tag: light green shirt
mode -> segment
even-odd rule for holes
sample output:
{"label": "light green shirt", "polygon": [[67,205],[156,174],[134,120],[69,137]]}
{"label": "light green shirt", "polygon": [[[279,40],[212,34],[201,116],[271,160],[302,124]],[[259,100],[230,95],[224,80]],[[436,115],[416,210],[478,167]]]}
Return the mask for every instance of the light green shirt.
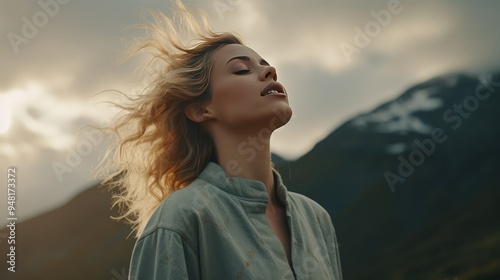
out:
{"label": "light green shirt", "polygon": [[284,248],[272,229],[265,215],[268,199],[268,195],[265,185],[260,181],[231,177],[226,177],[224,170],[217,164],[210,162],[195,181],[185,188],[176,191],[160,204],[151,217],[135,245],[132,256],[129,279],[133,280],[182,279],[261,279],[265,280],[296,279],[320,280],[325,279],[342,279],[338,247],[334,228],[329,215],[320,205],[305,196],[287,191],[278,173],[273,169],[277,194],[286,207],[286,214],[290,232],[292,267],[288,263]]}

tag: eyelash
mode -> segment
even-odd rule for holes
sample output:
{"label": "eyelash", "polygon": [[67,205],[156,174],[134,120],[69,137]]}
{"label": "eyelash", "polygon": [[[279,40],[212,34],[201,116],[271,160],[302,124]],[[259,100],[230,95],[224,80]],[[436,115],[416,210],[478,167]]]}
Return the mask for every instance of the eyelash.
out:
{"label": "eyelash", "polygon": [[234,72],[234,74],[241,75],[245,74],[251,71],[248,69],[243,69],[245,70],[241,70]]}

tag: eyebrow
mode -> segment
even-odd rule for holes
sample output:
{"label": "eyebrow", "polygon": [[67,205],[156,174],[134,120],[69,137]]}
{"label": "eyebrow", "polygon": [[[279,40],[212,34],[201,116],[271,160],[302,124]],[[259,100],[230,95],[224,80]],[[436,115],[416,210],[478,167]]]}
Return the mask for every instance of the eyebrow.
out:
{"label": "eyebrow", "polygon": [[[246,56],[237,56],[232,58],[227,61],[226,65],[233,60],[237,60],[235,59],[246,61],[250,62],[249,61],[251,60],[250,57]],[[262,59],[260,61],[260,65],[265,65],[270,66],[270,65],[266,60]]]}

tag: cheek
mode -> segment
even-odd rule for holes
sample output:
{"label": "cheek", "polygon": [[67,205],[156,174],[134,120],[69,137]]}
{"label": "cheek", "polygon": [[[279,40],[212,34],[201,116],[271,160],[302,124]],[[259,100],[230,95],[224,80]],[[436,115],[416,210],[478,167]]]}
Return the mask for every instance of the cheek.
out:
{"label": "cheek", "polygon": [[223,112],[230,113],[234,113],[248,107],[249,102],[252,98],[248,90],[249,86],[242,81],[227,81],[225,82],[214,85],[212,95],[212,100],[214,104],[218,111]]}
{"label": "cheek", "polygon": [[220,121],[230,118],[231,112],[231,108],[230,104],[233,102],[231,93],[226,86],[218,84],[212,85],[212,94],[210,104],[209,106],[214,115],[214,117]]}

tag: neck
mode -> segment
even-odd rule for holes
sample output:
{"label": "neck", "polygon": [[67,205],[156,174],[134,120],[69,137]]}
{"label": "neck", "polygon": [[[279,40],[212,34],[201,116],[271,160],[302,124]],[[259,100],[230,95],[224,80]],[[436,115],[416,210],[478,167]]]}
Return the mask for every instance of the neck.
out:
{"label": "neck", "polygon": [[228,177],[237,177],[261,181],[265,184],[269,198],[268,204],[273,205],[278,205],[278,200],[276,195],[272,170],[271,154],[270,149],[270,134],[262,136],[262,133],[239,132],[241,133],[218,131],[213,138],[215,146],[218,163],[224,170]]}

